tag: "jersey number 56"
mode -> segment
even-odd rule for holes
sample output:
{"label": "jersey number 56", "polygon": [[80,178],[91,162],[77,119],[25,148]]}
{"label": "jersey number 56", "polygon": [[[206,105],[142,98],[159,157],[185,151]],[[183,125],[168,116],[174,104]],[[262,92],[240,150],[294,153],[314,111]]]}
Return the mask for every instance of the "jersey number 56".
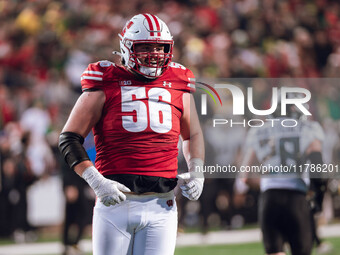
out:
{"label": "jersey number 56", "polygon": [[[154,132],[161,133],[165,133],[169,132],[172,128],[172,118],[171,107],[169,103],[171,102],[171,95],[169,91],[163,88],[151,88],[148,92],[148,97],[146,95],[146,87],[137,87],[123,86],[121,88],[122,108],[122,112],[127,113],[136,113],[136,118],[132,115],[128,116],[122,116],[122,125],[124,129],[130,132],[142,132],[148,127],[148,123],[150,123],[150,127]],[[147,105],[140,100],[148,98],[148,109]]]}

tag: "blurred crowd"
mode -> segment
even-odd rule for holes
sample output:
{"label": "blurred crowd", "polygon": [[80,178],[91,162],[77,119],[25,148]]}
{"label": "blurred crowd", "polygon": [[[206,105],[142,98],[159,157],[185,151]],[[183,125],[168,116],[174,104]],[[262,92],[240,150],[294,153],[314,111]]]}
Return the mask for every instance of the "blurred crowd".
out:
{"label": "blurred crowd", "polygon": [[[155,14],[167,23],[174,38],[174,60],[190,68],[198,78],[212,79],[219,78],[245,78],[249,77],[278,78],[282,77],[337,78],[340,72],[340,2],[336,0],[318,0],[314,1],[294,0],[185,0],[178,1],[134,0],[129,1],[119,0],[66,0],[60,1],[42,0],[10,1],[0,0],[0,163],[1,167],[0,192],[0,201],[9,205],[0,209],[0,223],[11,221],[7,228],[0,228],[0,235],[10,235],[18,228],[25,230],[29,229],[27,220],[17,221],[13,213],[19,205],[25,210],[26,206],[25,190],[37,180],[61,173],[62,163],[57,147],[58,136],[75,101],[81,92],[80,85],[80,76],[89,63],[105,59],[116,62],[120,61],[110,53],[120,48],[118,34],[130,18],[137,13],[147,12]],[[339,137],[337,122],[340,118],[340,86],[315,84],[309,87],[313,95],[317,94],[322,107],[315,113],[317,119]],[[226,205],[223,197],[214,204]],[[266,87],[258,86],[259,91],[268,92]],[[10,214],[12,220],[7,220]]]}

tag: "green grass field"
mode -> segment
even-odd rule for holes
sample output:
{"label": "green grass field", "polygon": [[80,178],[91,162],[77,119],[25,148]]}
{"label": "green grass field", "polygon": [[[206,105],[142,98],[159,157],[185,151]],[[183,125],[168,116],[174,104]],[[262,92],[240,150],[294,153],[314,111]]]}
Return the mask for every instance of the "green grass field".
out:
{"label": "green grass field", "polygon": [[[255,255],[264,255],[264,251],[262,243],[246,243],[244,244],[220,245],[192,246],[184,247],[180,247],[176,248],[175,255],[250,255],[248,254]],[[329,238],[325,240],[333,245],[333,251],[326,254],[331,255],[340,255],[340,237],[335,238]],[[314,249],[312,255],[319,255]],[[85,255],[92,255],[92,253],[88,253]],[[60,255],[59,253],[54,255]]]}
{"label": "green grass field", "polygon": [[[250,255],[248,254],[255,255],[263,255],[265,254],[261,243],[248,243],[246,244],[223,245],[203,246],[198,246],[182,247],[176,248],[175,255]],[[340,237],[338,238],[334,238],[326,239],[326,241],[330,243],[334,246],[332,252],[326,254],[328,255],[340,255]],[[312,255],[318,255],[314,250]],[[87,255],[91,255],[89,252]]]}
{"label": "green grass field", "polygon": [[226,245],[203,246],[182,247],[176,249],[175,255],[224,255],[228,254],[233,255],[243,255],[247,254],[256,255],[262,255],[264,254],[262,246],[260,243],[248,243],[250,244]]}
{"label": "green grass field", "polygon": [[[247,244],[223,245],[206,246],[202,246],[182,247],[176,249],[175,255],[228,255],[226,254],[235,255],[249,255],[247,254],[256,255],[263,255],[264,251],[263,247],[261,243],[249,243]],[[333,245],[333,251],[326,254],[331,255],[340,255],[340,237],[338,238],[332,238],[325,240]],[[314,250],[313,255],[318,255]]]}

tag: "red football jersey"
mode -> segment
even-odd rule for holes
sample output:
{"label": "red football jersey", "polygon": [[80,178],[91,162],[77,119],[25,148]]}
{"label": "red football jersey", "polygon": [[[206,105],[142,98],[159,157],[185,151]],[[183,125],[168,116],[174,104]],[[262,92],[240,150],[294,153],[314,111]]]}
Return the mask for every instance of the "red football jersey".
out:
{"label": "red football jersey", "polygon": [[89,65],[82,75],[81,80],[82,90],[93,89],[99,89],[104,91],[106,98],[100,121],[96,124],[93,130],[97,154],[95,163],[96,167],[103,175],[120,174],[131,174],[175,178],[177,173],[177,160],[178,150],[177,146],[180,133],[180,121],[183,111],[183,94],[193,90],[195,81],[193,73],[183,66],[172,62],[162,76],[154,80],[139,80],[122,66],[118,66],[108,61],[101,61]]}

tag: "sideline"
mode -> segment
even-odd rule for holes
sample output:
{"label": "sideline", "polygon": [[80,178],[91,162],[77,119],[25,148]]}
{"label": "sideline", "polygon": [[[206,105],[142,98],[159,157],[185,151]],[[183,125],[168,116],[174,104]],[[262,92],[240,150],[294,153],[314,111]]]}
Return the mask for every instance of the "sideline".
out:
{"label": "sideline", "polygon": [[[204,245],[229,244],[236,244],[252,242],[259,242],[261,239],[261,234],[259,229],[252,229],[250,230],[237,230],[210,232],[205,235],[198,233],[179,233],[176,246],[179,247],[187,246]],[[50,242],[48,243],[40,243],[18,244],[6,245],[0,246],[0,255],[38,255],[61,254],[63,250],[63,245],[59,242]],[[335,237],[340,237],[340,224],[335,224],[331,225],[321,226],[319,229],[320,236],[324,238]],[[80,249],[85,252],[92,252],[92,245],[90,240],[82,240],[80,243]]]}

